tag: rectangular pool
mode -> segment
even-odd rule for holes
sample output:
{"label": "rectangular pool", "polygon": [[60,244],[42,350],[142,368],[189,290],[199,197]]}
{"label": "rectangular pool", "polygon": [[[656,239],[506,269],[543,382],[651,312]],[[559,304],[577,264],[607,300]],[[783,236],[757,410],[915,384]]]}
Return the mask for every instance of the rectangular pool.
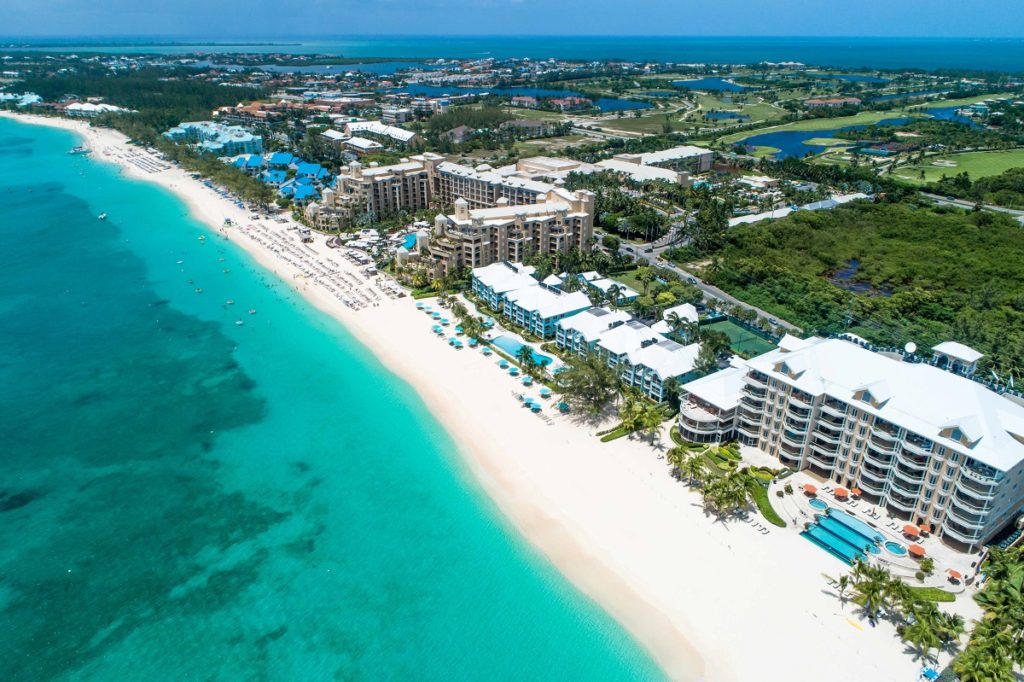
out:
{"label": "rectangular pool", "polygon": [[[521,343],[511,336],[501,335],[491,340],[491,343],[512,357],[516,359],[520,350],[525,344]],[[532,350],[533,361],[542,366],[546,366],[552,363],[553,359],[550,357],[536,352]]]}

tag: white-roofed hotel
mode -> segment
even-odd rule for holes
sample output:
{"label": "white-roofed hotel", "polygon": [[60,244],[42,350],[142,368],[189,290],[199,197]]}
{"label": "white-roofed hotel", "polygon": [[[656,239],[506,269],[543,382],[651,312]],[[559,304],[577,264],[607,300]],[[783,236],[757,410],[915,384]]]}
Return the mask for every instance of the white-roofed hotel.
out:
{"label": "white-roofed hotel", "polygon": [[[952,547],[973,551],[1011,522],[1024,500],[1024,406],[968,378],[926,363],[904,361],[841,339],[797,339],[786,336],[776,350],[685,385],[679,426],[684,439],[702,441],[738,437],[742,443],[757,447],[794,469],[804,469],[845,486],[859,488],[866,499],[915,524],[929,524]],[[934,349],[938,362],[970,374],[981,355],[961,344],[941,344]]]}

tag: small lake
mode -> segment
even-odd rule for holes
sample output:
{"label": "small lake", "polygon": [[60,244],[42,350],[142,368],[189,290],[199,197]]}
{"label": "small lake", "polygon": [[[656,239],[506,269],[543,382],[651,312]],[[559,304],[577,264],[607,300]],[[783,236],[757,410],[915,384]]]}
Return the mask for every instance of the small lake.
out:
{"label": "small lake", "polygon": [[[530,87],[472,87],[440,86],[417,83],[411,83],[391,91],[413,95],[432,96],[471,94],[492,94],[504,96],[530,96],[540,98],[567,97],[584,97],[584,94],[569,90],[560,90]],[[610,98],[599,98],[594,101],[595,106],[603,112],[652,108],[651,103],[633,100]]]}
{"label": "small lake", "polygon": [[832,284],[852,293],[870,295],[881,295],[885,297],[891,296],[893,292],[885,288],[877,291],[870,283],[857,281],[855,279],[861,264],[858,258],[854,258],[847,261],[846,266],[835,271],[831,277],[829,278]]}
{"label": "small lake", "polygon": [[390,75],[402,70],[436,70],[444,67],[437,65],[431,65],[418,62],[392,61],[332,65],[328,64],[313,64],[301,66],[275,65],[251,65],[215,63],[208,61],[201,61],[191,65],[195,68],[213,68],[231,71],[241,71],[247,69],[263,71],[274,73],[294,73],[324,75],[342,75],[353,71],[383,75]]}
{"label": "small lake", "polygon": [[709,111],[703,112],[703,116],[710,120],[725,120],[732,119],[741,120],[750,119],[749,115],[738,113],[740,112],[728,111]]}
{"label": "small lake", "polygon": [[871,83],[882,84],[889,83],[891,80],[881,77],[857,74],[834,74],[810,73],[806,75],[814,78],[823,79],[838,80],[856,83]]}
{"label": "small lake", "polygon": [[[867,128],[867,125],[854,125],[834,129],[811,131],[780,131],[753,136],[742,141],[745,145],[774,147],[781,150],[773,156],[777,160],[793,157],[804,157],[808,152],[819,153],[825,150],[825,146],[804,144],[808,139],[833,137],[836,133]],[[899,126],[908,123],[914,119],[907,117],[901,117],[880,120],[877,125]]]}
{"label": "small lake", "polygon": [[702,79],[680,80],[676,80],[671,82],[674,86],[685,89],[692,90],[721,91],[728,92],[741,92],[753,88],[735,83],[729,81],[721,78],[700,78]]}
{"label": "small lake", "polygon": [[972,119],[957,112],[960,107],[939,107],[937,108],[928,108],[924,110],[934,118],[938,120],[951,121],[965,124],[971,127],[978,128],[984,127]]}

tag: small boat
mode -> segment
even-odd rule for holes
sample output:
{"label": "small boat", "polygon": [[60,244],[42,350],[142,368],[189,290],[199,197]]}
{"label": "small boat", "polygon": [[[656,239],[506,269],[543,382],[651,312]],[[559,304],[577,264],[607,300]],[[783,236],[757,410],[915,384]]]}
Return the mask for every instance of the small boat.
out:
{"label": "small boat", "polygon": [[202,293],[203,291],[203,289],[201,288],[196,288],[195,291],[195,293]]}
{"label": "small boat", "polygon": [[200,241],[204,241],[206,240],[206,236],[204,235],[200,235],[197,239]]}
{"label": "small boat", "polygon": [[179,264],[177,265],[183,264],[183,260],[178,260],[177,259],[176,264]]}
{"label": "small boat", "polygon": [[236,302],[232,299],[228,299],[226,302],[227,305],[232,305]]}
{"label": "small boat", "polygon": [[230,272],[230,269],[226,268],[224,268],[222,272],[226,274]]}
{"label": "small boat", "polygon": [[249,309],[248,314],[253,315],[257,314],[256,313],[256,310],[254,309]]}
{"label": "small boat", "polygon": [[238,320],[236,320],[235,323],[236,326],[240,326],[244,325],[244,321],[240,319]]}
{"label": "small boat", "polygon": [[87,154],[91,152],[87,147],[79,145],[74,147],[67,152],[70,155],[74,155]]}
{"label": "small boat", "polygon": [[106,214],[105,212],[98,215],[98,219],[102,221],[107,219],[107,212]]}

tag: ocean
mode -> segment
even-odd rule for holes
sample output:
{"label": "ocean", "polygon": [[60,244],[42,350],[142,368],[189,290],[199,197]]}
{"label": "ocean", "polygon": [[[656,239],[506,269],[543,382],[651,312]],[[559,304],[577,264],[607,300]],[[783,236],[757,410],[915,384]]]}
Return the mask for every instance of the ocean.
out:
{"label": "ocean", "polygon": [[[764,61],[798,61],[810,65],[857,69],[972,69],[1024,73],[1024,38],[949,38],[699,36],[456,36],[362,36],[336,37],[219,39],[222,44],[194,38],[80,38],[70,37],[36,40],[38,50],[66,51],[70,48],[116,53],[266,53],[321,54],[346,57],[449,58],[515,57],[607,60],[612,59],[690,63],[749,64]],[[0,36],[0,44],[26,44],[25,38]]]}
{"label": "ocean", "polygon": [[0,189],[5,213],[0,225],[0,620],[0,678],[7,682],[54,680],[659,680],[663,675],[641,647],[595,604],[579,593],[515,533],[471,477],[451,441],[409,386],[389,373],[336,322],[315,310],[238,249],[189,217],[182,201],[154,186],[122,178],[112,166],[65,152],[77,142],[70,133],[0,119]]}

